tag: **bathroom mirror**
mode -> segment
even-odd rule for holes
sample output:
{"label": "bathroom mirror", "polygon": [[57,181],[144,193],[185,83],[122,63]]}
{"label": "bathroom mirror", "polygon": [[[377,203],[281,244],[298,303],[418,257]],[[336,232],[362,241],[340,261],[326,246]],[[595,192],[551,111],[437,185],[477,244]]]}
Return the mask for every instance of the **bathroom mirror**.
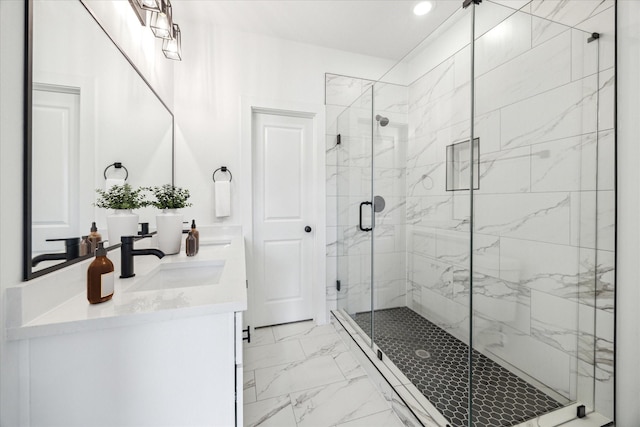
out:
{"label": "bathroom mirror", "polygon": [[[42,254],[65,254],[65,241],[55,239],[79,238],[88,234],[94,220],[106,240],[106,210],[94,207],[97,189],[106,187],[105,175],[114,182],[127,176],[126,182],[134,187],[162,185],[173,182],[173,155],[174,119],[171,111],[129,59],[102,27],[88,6],[80,0],[58,1],[28,0],[26,14],[32,18],[27,28],[25,92],[25,160],[24,279],[29,280],[86,258],[73,256],[38,262],[32,260]],[[141,222],[153,222],[156,214],[150,207],[138,211]],[[119,162],[123,168],[108,167]],[[120,242],[108,242],[106,246],[113,246]]]}

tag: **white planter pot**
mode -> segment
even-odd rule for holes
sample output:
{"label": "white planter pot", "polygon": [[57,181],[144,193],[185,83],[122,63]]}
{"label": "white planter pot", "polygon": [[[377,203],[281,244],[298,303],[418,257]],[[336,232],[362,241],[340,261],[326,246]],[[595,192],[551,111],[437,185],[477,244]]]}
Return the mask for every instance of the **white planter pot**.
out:
{"label": "white planter pot", "polygon": [[137,235],[139,216],[131,211],[130,209],[117,209],[111,214],[107,215],[107,224],[108,244],[109,246],[121,243],[121,236],[133,236]]}
{"label": "white planter pot", "polygon": [[182,240],[183,218],[183,214],[179,213],[177,209],[166,209],[156,215],[157,234],[158,248],[167,255],[179,253]]}

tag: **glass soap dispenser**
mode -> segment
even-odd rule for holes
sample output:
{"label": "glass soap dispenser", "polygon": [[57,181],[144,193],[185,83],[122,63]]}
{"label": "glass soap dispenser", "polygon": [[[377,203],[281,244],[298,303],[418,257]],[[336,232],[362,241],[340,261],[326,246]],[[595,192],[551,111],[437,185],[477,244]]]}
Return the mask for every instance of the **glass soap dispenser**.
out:
{"label": "glass soap dispenser", "polygon": [[195,248],[196,255],[199,251],[199,232],[196,228],[196,226],[195,219],[192,219],[191,230],[196,242],[196,250]]}
{"label": "glass soap dispenser", "polygon": [[194,232],[190,230],[186,239],[185,244],[186,255],[189,256],[195,256],[197,252],[196,247],[196,243],[197,245],[196,239],[193,233]]}
{"label": "glass soap dispenser", "polygon": [[104,247],[104,241],[99,241],[95,254],[95,259],[89,266],[87,273],[87,299],[91,304],[95,304],[107,301],[112,298],[114,291],[114,265],[107,257],[107,251]]}
{"label": "glass soap dispenser", "polygon": [[102,237],[100,233],[98,231],[96,224],[96,222],[92,222],[90,233],[88,236],[88,240],[90,241],[91,245],[91,253],[95,252],[98,246],[98,242],[102,241]]}
{"label": "glass soap dispenser", "polygon": [[92,245],[89,239],[88,240],[88,235],[84,235],[86,236],[82,236],[82,239],[80,245],[79,255],[81,256],[85,256],[91,253],[92,247]]}

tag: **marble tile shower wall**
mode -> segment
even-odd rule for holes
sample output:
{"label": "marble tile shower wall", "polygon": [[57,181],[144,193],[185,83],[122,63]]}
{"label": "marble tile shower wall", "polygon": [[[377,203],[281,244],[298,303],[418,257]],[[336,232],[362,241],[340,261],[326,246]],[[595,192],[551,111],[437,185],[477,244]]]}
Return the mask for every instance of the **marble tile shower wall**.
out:
{"label": "marble tile shower wall", "polygon": [[[340,306],[352,313],[370,310],[371,250],[371,235],[358,229],[360,202],[371,200],[371,177],[374,172],[375,194],[384,197],[387,207],[376,216],[375,239],[375,308],[397,307],[406,305],[405,167],[407,135],[407,90],[405,86],[372,82],[367,80],[327,74],[326,78],[327,150],[327,189],[328,247],[327,296],[330,309]],[[380,128],[373,118],[377,113],[390,119],[390,124]],[[363,207],[363,222],[365,226],[371,223],[370,214]],[[339,277],[342,283],[341,292],[336,292],[335,281]],[[341,134],[341,145],[336,145],[336,135]],[[372,154],[375,159],[372,171]]]}
{"label": "marble tile shower wall", "polygon": [[[614,125],[613,2],[563,2],[533,1],[517,14],[491,2],[478,7],[478,26],[487,26],[483,16],[510,16],[476,40],[476,103],[475,136],[480,138],[479,186],[474,199],[474,270],[473,274],[474,346],[494,359],[513,366],[567,399],[579,399],[610,417],[613,411]],[[469,191],[446,192],[446,145],[469,139],[470,95],[469,46],[451,49],[452,55],[409,86],[409,131],[406,178],[408,306],[463,340],[468,341],[469,267]],[[587,44],[591,30],[603,33],[599,42]],[[444,33],[437,42],[448,42]]]}

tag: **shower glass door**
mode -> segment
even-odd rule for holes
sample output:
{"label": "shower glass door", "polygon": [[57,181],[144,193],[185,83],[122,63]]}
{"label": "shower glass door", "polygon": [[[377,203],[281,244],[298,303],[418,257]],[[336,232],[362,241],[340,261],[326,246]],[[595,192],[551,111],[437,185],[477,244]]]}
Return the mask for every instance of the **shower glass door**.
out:
{"label": "shower glass door", "polygon": [[354,83],[362,86],[362,93],[337,118],[337,129],[341,141],[337,149],[337,170],[336,185],[337,191],[337,255],[338,277],[340,281],[340,290],[338,294],[338,308],[362,325],[365,336],[371,336],[372,319],[373,315],[372,306],[373,287],[371,282],[372,274],[373,223],[372,213],[373,175],[372,135],[373,123],[373,81],[361,80]]}

